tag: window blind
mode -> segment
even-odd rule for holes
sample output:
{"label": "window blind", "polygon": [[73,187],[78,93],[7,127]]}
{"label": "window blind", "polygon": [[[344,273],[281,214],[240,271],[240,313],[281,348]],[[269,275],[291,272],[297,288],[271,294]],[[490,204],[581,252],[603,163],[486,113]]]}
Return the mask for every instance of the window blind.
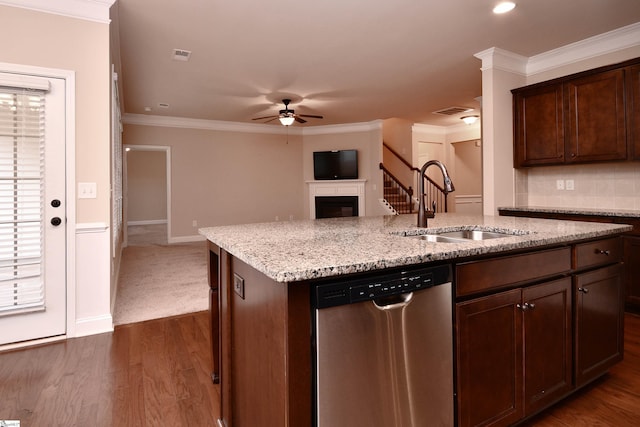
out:
{"label": "window blind", "polygon": [[38,84],[42,79],[34,80],[35,84],[27,80],[21,79],[12,87],[6,87],[7,81],[0,78],[0,316],[28,311],[43,310],[45,302],[44,287],[43,254],[44,138],[45,104],[44,91],[49,87]]}

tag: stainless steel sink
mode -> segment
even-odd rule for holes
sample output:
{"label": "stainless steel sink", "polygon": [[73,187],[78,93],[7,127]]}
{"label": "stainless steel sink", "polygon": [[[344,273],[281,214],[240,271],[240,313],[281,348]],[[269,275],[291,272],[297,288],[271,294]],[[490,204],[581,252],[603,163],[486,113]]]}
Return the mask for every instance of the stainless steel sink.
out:
{"label": "stainless steel sink", "polygon": [[439,236],[461,239],[476,240],[484,240],[511,236],[514,234],[507,233],[490,231],[478,230],[460,230],[456,231],[446,232],[436,234]]}
{"label": "stainless steel sink", "polygon": [[416,235],[411,237],[413,237],[430,242],[447,243],[462,243],[469,240],[464,238],[458,238],[450,237],[442,235],[434,234],[425,234],[423,235]]}
{"label": "stainless steel sink", "polygon": [[433,232],[428,234],[414,235],[407,235],[409,236],[430,242],[445,243],[462,243],[472,241],[479,241],[491,239],[509,237],[517,235],[528,234],[527,232],[513,231],[492,231],[477,229],[464,229],[460,230]]}

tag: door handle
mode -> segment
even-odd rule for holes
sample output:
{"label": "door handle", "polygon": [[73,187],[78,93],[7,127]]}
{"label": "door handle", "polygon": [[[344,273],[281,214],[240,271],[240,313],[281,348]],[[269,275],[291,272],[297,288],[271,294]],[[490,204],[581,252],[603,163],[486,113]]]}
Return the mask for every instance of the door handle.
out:
{"label": "door handle", "polygon": [[61,218],[59,217],[53,217],[50,221],[50,223],[54,226],[59,226],[62,222]]}

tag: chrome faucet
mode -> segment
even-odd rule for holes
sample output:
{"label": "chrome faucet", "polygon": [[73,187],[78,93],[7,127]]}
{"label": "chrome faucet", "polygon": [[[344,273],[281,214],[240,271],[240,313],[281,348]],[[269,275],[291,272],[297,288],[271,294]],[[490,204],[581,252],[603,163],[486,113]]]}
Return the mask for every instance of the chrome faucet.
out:
{"label": "chrome faucet", "polygon": [[423,165],[420,172],[418,186],[419,199],[418,218],[417,227],[427,227],[427,218],[429,217],[433,218],[435,215],[435,201],[433,202],[433,211],[427,211],[426,208],[425,203],[424,176],[426,171],[430,166],[435,165],[439,167],[443,175],[444,181],[444,189],[445,195],[456,190],[443,163],[437,160],[430,160]]}

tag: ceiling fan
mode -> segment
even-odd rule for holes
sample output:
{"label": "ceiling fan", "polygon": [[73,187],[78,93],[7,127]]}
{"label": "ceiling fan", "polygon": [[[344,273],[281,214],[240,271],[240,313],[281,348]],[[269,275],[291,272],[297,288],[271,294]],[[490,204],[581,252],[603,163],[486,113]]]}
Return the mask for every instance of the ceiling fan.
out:
{"label": "ceiling fan", "polygon": [[270,119],[264,122],[265,123],[271,122],[276,119],[279,119],[282,125],[287,126],[293,124],[294,120],[300,123],[305,123],[308,121],[303,119],[303,117],[312,118],[323,119],[323,116],[317,115],[295,114],[294,110],[287,107],[291,101],[290,99],[284,99],[281,101],[285,104],[285,109],[280,110],[278,115],[254,118],[251,120],[259,120]]}

